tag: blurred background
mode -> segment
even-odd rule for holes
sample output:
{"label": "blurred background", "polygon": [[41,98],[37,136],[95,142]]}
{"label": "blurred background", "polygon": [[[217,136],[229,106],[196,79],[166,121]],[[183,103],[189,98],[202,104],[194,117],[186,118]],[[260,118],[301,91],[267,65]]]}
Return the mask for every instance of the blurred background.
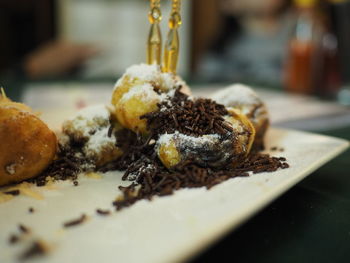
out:
{"label": "blurred background", "polygon": [[[306,100],[305,107],[312,102],[315,108],[306,112],[310,115],[333,114],[349,110],[339,105],[350,105],[350,4],[347,0],[183,0],[182,7],[183,24],[180,29],[181,52],[178,73],[200,94],[204,95],[228,84],[240,82],[264,89],[261,95],[273,102],[271,112],[276,108],[286,104],[293,108],[299,108],[297,102]],[[93,101],[108,101],[113,84],[128,66],[146,61],[146,42],[149,30],[147,16],[149,9],[149,1],[145,0],[0,0],[0,84],[11,98],[23,101],[36,108],[67,107],[64,103],[70,102],[72,107],[83,106]],[[167,31],[167,21],[170,13],[171,1],[161,0],[163,19],[161,26],[164,41]],[[294,117],[305,114],[305,108],[301,108],[298,112],[284,112],[279,115]],[[331,109],[316,103],[315,98],[334,102]],[[303,94],[310,97],[292,95],[284,94]],[[279,120],[283,116],[275,117]]]}
{"label": "blurred background", "polygon": [[[268,106],[272,125],[276,127],[299,129],[350,139],[350,0],[183,0],[182,13],[183,23],[180,29],[181,52],[178,72],[190,85],[195,95],[206,96],[236,81],[252,85]],[[79,108],[92,104],[109,102],[114,83],[130,65],[146,61],[146,42],[149,30],[148,13],[150,3],[146,0],[0,0],[0,86],[4,87],[9,97],[26,103],[42,113],[41,117],[54,129],[60,129],[60,122]],[[228,255],[231,262],[236,261],[256,262],[258,258],[264,262],[347,262],[349,255],[349,211],[350,189],[349,170],[350,150],[319,170],[262,213],[193,262],[208,262],[207,258]],[[170,11],[170,0],[162,0],[163,21],[162,26],[163,41],[167,32],[167,22]],[[342,257],[345,261],[336,261]]]}

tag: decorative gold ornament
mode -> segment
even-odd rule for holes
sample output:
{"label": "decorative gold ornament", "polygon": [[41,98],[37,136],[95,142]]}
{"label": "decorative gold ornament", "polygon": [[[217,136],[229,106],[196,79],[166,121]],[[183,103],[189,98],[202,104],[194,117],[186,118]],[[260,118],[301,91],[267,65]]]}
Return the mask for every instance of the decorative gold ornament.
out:
{"label": "decorative gold ornament", "polygon": [[161,22],[162,16],[160,8],[160,0],[150,0],[150,10],[148,16],[149,21],[151,24],[147,45],[147,63],[150,64],[154,64],[160,65],[161,61],[162,38],[160,29],[159,24]]}
{"label": "decorative gold ornament", "polygon": [[178,61],[180,45],[179,39],[178,30],[182,23],[180,12],[181,8],[181,0],[172,0],[172,9],[168,25],[170,29],[168,33],[167,38],[164,49],[163,66],[163,71],[171,73],[176,74],[177,65]]}

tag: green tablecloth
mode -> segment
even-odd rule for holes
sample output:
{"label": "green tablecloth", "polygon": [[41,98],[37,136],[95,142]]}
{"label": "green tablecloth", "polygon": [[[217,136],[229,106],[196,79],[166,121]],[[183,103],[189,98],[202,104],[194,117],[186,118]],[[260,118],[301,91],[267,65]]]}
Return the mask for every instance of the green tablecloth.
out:
{"label": "green tablecloth", "polygon": [[[196,258],[193,262],[257,262],[262,263],[299,262],[350,262],[350,149],[330,162],[312,174],[238,229]],[[340,129],[322,133],[350,140],[350,127]]]}

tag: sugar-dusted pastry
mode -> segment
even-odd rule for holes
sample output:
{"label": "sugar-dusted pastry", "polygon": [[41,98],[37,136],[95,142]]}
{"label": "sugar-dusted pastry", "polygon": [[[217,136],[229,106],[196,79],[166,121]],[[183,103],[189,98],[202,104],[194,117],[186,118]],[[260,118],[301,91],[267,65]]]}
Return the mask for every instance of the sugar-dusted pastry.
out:
{"label": "sugar-dusted pastry", "polygon": [[38,118],[28,106],[20,103],[13,102],[7,98],[4,93],[0,97],[0,185],[4,185],[22,181],[36,176],[43,172],[47,166],[51,163],[55,156],[57,149],[57,141],[55,133],[49,129],[45,123]]}
{"label": "sugar-dusted pastry", "polygon": [[62,130],[65,137],[63,137],[62,142],[66,138],[66,144],[79,147],[79,148],[85,156],[98,166],[102,166],[107,163],[118,158],[122,155],[122,150],[116,146],[117,141],[116,136],[116,131],[120,130],[121,128],[117,121],[112,120],[112,117],[108,108],[104,105],[98,105],[85,108],[80,111],[74,116],[63,123]]}
{"label": "sugar-dusted pastry", "polygon": [[254,145],[257,149],[263,148],[263,142],[264,136],[269,125],[269,120],[268,111],[266,106],[256,93],[249,87],[241,84],[235,84],[230,86],[211,95],[210,98],[221,104],[225,105],[226,107],[230,107],[240,111],[247,116],[254,126],[256,131],[256,136],[255,140]]}
{"label": "sugar-dusted pastry", "polygon": [[135,132],[147,133],[146,122],[139,118],[144,114],[158,110],[157,104],[173,96],[176,89],[180,88],[183,92],[188,93],[190,92],[188,87],[178,76],[168,73],[161,72],[160,67],[156,65],[139,64],[129,67],[121,78],[116,83],[112,97],[112,104],[114,108],[113,114],[120,123],[123,126]]}
{"label": "sugar-dusted pastry", "polygon": [[233,129],[225,135],[215,134],[210,134],[199,136],[192,136],[177,132],[170,134],[162,134],[157,142],[157,153],[164,166],[171,168],[182,163],[191,162],[203,167],[211,167],[218,168],[236,164],[244,158],[250,152],[251,146],[254,140],[255,131],[250,121],[243,116],[243,122],[240,116],[233,112],[228,114],[230,115],[225,116],[226,123]]}
{"label": "sugar-dusted pastry", "polygon": [[[157,153],[159,158],[165,167],[172,168],[182,163],[189,161],[204,167],[220,167],[229,163],[232,159],[234,155],[238,157],[238,155],[234,153],[233,140],[231,139],[224,139],[216,134],[204,135],[200,137],[189,136],[178,132],[162,135],[157,143]],[[239,151],[239,156],[242,156],[240,152]]]}
{"label": "sugar-dusted pastry", "polygon": [[232,130],[233,136],[238,140],[237,144],[234,144],[235,152],[243,152],[245,157],[249,154],[255,141],[256,137],[256,131],[254,126],[250,120],[243,114],[241,112],[231,108],[227,108],[228,114],[223,118],[232,126]]}
{"label": "sugar-dusted pastry", "polygon": [[238,111],[226,109],[223,105],[218,104],[210,99],[193,99],[178,91],[174,95],[170,101],[159,104],[160,108],[159,112],[153,112],[144,116],[147,121],[147,125],[156,140],[156,152],[163,165],[170,168],[190,162],[205,167],[224,167],[227,165],[234,165],[248,154],[254,140],[255,130],[249,119]]}

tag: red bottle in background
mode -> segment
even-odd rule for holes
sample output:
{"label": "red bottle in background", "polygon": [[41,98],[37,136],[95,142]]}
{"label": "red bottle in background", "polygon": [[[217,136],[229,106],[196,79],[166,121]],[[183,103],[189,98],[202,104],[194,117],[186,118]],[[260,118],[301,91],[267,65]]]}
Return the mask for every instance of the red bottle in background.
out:
{"label": "red bottle in background", "polygon": [[316,85],[318,76],[320,72],[320,68],[319,67],[322,60],[322,36],[324,30],[316,9],[317,0],[294,0],[297,11],[295,30],[290,42],[289,51],[286,67],[286,85],[287,91],[291,92],[309,94],[316,92]]}
{"label": "red bottle in background", "polygon": [[307,94],[315,94],[322,97],[330,99],[335,98],[341,85],[340,78],[338,58],[338,42],[336,36],[333,32],[332,23],[329,9],[325,8],[321,11],[318,7],[316,0],[294,0],[297,9],[297,13],[295,31],[290,41],[288,59],[286,69],[286,86],[288,91]]}

